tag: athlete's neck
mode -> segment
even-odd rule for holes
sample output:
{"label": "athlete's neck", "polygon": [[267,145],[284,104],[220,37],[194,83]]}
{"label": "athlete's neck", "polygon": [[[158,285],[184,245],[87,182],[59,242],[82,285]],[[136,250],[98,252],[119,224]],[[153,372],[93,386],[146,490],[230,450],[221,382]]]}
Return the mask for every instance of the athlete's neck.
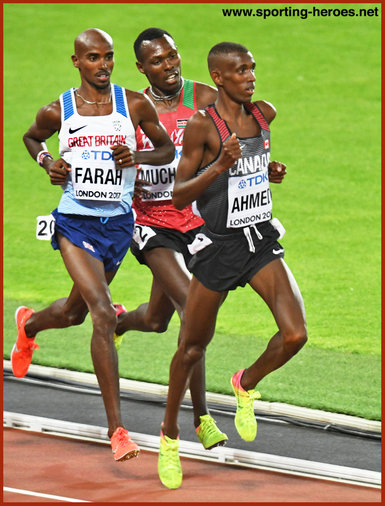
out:
{"label": "athlete's neck", "polygon": [[112,95],[111,86],[109,86],[105,89],[92,91],[88,89],[82,89],[82,85],[77,89],[75,89],[75,94],[85,103],[91,105],[103,105],[111,103]]}
{"label": "athlete's neck", "polygon": [[184,80],[182,76],[178,89],[174,92],[174,93],[166,95],[161,90],[157,89],[155,90],[151,84],[149,88],[150,89],[148,89],[150,97],[152,98],[154,102],[162,102],[171,101],[178,97],[179,97],[184,85]]}

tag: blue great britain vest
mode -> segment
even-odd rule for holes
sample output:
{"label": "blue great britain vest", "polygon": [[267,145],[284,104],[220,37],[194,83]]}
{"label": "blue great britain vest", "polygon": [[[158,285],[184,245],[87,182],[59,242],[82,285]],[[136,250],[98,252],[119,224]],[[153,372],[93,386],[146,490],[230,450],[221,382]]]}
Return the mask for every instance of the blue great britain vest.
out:
{"label": "blue great britain vest", "polygon": [[60,95],[61,115],[61,127],[59,133],[59,151],[62,158],[71,165],[71,170],[63,187],[63,193],[58,208],[59,212],[65,214],[110,217],[128,213],[131,209],[133,192],[137,169],[133,167],[122,169],[115,168],[115,163],[110,146],[115,144],[126,145],[132,150],[136,150],[136,139],[135,130],[130,116],[124,88],[116,85],[111,85],[111,94],[113,109],[112,114],[100,116],[83,116],[77,112],[74,87]]}

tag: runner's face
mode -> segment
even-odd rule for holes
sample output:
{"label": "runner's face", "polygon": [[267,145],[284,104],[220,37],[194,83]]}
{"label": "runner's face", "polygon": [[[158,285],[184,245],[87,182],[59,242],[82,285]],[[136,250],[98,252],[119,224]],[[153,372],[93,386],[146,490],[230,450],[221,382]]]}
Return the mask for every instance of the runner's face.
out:
{"label": "runner's face", "polygon": [[256,79],[254,71],[255,69],[255,62],[251,53],[231,53],[223,58],[220,74],[222,87],[228,95],[236,101],[242,103],[251,101],[252,96],[254,92]]}
{"label": "runner's face", "polygon": [[114,53],[112,45],[104,39],[101,38],[90,43],[85,47],[83,47],[73,59],[75,67],[79,68],[81,78],[92,86],[99,89],[107,88],[110,84],[110,78],[114,65]]}
{"label": "runner's face", "polygon": [[141,46],[141,62],[136,63],[139,71],[145,74],[153,88],[160,91],[165,95],[171,94],[179,89],[181,81],[181,59],[174,41],[171,37],[165,35],[160,38],[149,41],[144,41]]}

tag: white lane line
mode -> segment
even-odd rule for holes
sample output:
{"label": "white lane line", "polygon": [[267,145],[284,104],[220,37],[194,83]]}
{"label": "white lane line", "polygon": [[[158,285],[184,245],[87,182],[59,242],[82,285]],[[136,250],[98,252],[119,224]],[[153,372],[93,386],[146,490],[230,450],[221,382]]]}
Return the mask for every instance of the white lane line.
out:
{"label": "white lane line", "polygon": [[83,500],[54,495],[36,492],[8,487],[3,487],[3,491],[7,492],[25,495],[44,498],[48,499],[52,499],[60,501],[71,502],[92,502],[90,501]]}
{"label": "white lane line", "polygon": [[[187,457],[231,465],[236,465],[291,474],[376,488],[381,488],[381,473],[372,471],[281,456],[277,456],[227,447],[219,447],[207,452],[200,443],[180,440],[180,455]],[[70,438],[89,440],[109,445],[109,441],[106,428],[78,423],[3,411],[3,426],[23,430],[38,432]],[[159,452],[159,436],[149,435],[130,431],[131,438],[143,449],[155,452]]]}
{"label": "white lane line", "polygon": [[[257,400],[254,406],[256,410],[268,415],[282,415],[298,419],[321,422],[364,430],[372,431],[376,433],[381,433],[382,425],[381,421],[368,420],[358,417],[337,413],[333,413],[274,402],[269,402]],[[62,379],[90,385],[98,386],[97,380],[95,374],[91,373],[86,373],[31,364],[28,371],[48,378]],[[120,386],[122,391],[145,393],[158,396],[167,397],[168,387],[164,385],[149,383],[120,378]],[[226,395],[207,392],[207,401],[228,406],[236,406],[236,398],[232,395]],[[10,360],[3,360],[3,369],[11,370],[11,364]],[[191,399],[189,392],[186,392],[186,399]]]}

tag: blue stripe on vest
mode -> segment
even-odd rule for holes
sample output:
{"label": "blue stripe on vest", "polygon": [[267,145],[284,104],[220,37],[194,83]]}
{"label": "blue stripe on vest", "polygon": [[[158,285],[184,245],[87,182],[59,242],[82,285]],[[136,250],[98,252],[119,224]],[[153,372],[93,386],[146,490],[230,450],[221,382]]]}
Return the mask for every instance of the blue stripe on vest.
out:
{"label": "blue stripe on vest", "polygon": [[123,94],[123,90],[120,86],[116,85],[114,85],[115,97],[116,108],[117,112],[121,114],[125,117],[127,117],[127,112],[125,106]]}
{"label": "blue stripe on vest", "polygon": [[67,90],[67,91],[63,93],[63,97],[64,115],[64,121],[66,120],[74,114],[74,110],[72,100],[71,90]]}

